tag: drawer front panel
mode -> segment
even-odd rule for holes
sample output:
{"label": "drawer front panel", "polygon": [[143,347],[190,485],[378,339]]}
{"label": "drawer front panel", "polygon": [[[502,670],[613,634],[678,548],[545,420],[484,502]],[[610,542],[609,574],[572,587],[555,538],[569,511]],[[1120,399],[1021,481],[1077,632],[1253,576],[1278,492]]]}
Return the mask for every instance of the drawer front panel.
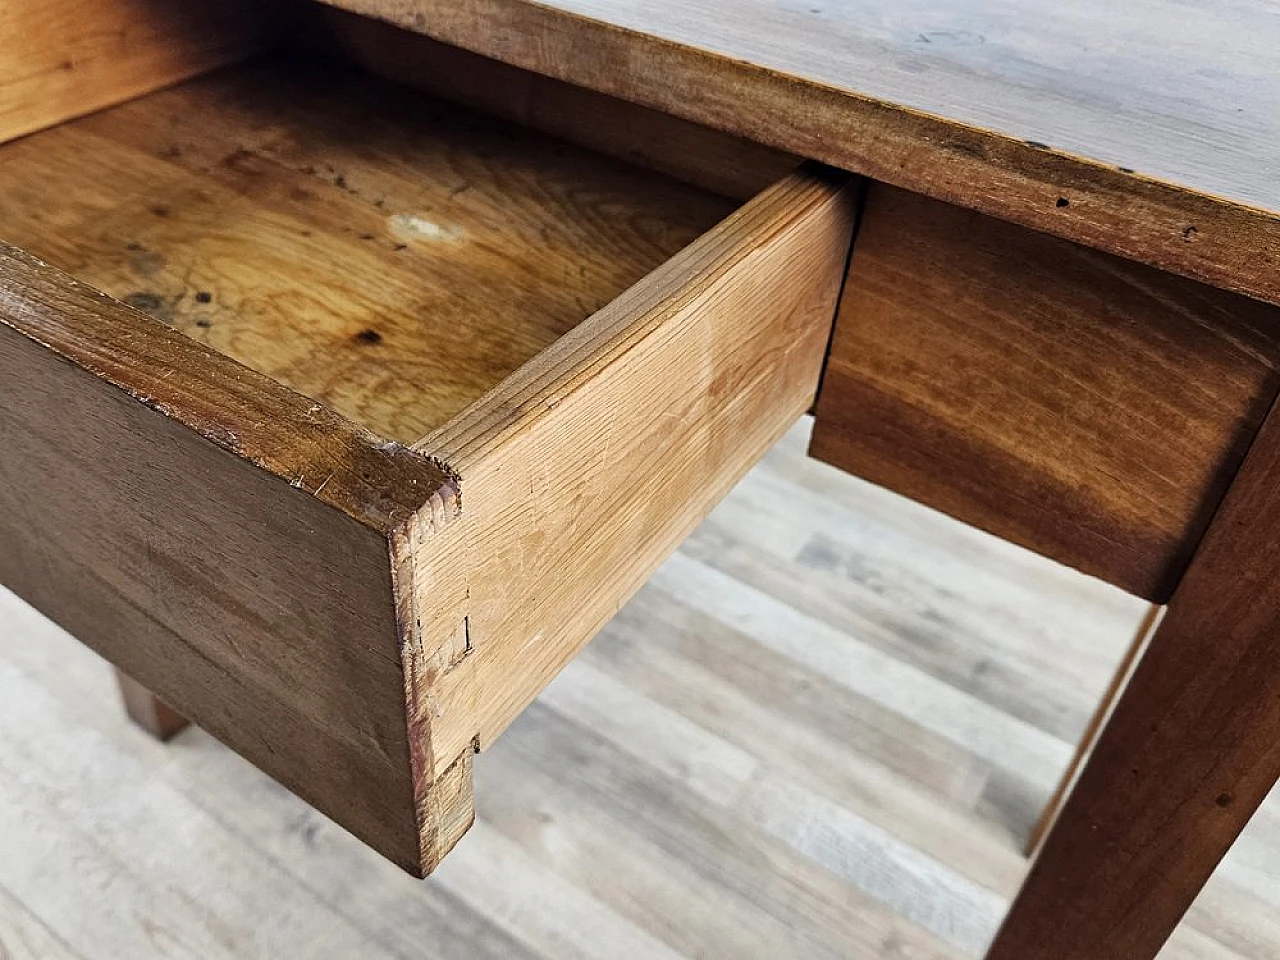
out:
{"label": "drawer front panel", "polygon": [[1271,307],[922,197],[875,184],[868,195],[823,381],[811,451],[815,456],[1154,601],[1167,599],[1278,388],[1280,312]]}
{"label": "drawer front panel", "polygon": [[386,534],[417,506],[425,492],[449,486],[445,476],[404,449],[392,449],[318,406],[15,250],[0,246],[0,582],[292,790],[408,870],[419,868]]}

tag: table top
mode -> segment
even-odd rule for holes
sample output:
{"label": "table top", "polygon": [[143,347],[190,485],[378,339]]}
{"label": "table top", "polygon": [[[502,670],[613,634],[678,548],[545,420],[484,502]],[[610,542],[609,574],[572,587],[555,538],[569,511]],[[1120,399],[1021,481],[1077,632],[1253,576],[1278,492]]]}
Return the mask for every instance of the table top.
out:
{"label": "table top", "polygon": [[377,16],[479,53],[653,107],[892,183],[1274,302],[1280,302],[1280,5],[1270,0],[1075,0],[645,0],[325,0],[333,5]]}

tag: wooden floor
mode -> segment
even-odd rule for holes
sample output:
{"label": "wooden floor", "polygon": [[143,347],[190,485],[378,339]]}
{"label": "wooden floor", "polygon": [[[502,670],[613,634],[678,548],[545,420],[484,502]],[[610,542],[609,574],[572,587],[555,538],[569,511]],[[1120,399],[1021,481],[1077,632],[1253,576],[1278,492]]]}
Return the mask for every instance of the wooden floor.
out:
{"label": "wooden floor", "polygon": [[[125,723],[107,665],[8,594],[0,592],[0,957],[632,958],[713,957],[953,958],[979,955],[1026,868],[1019,849],[1143,610],[1141,603],[803,458],[806,422],[783,441],[476,767],[479,821],[433,879],[415,883],[197,729],[162,747]],[[1163,955],[1167,958],[1274,958],[1280,950],[1280,800],[1272,798],[1218,872]]]}

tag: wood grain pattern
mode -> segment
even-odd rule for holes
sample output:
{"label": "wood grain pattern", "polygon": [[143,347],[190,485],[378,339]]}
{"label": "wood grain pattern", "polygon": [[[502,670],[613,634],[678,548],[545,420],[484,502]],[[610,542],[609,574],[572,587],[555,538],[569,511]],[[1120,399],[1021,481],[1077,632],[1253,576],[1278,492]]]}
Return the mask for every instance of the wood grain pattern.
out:
{"label": "wood grain pattern", "polygon": [[271,23],[267,14],[271,7],[239,0],[192,0],[175,4],[159,0],[8,0],[0,6],[0,127],[0,143],[152,91],[247,56],[266,44]]}
{"label": "wood grain pattern", "polygon": [[1280,383],[1280,313],[1274,308],[891,187],[870,189],[817,408],[814,455],[1154,601],[1167,600]]}
{"label": "wood grain pattern", "polygon": [[448,500],[452,482],[439,468],[87,287],[8,247],[0,253],[0,443],[6,454],[0,461],[0,580],[150,689],[395,861],[416,870],[418,841],[413,814],[399,655],[387,550],[387,532],[428,500]]}
{"label": "wood grain pattern", "polygon": [[419,442],[415,449],[447,461],[458,474],[463,510],[451,523],[422,512],[397,544],[402,619],[419,627],[409,681],[420,722],[430,728],[430,750],[415,759],[431,780],[463,752],[488,745],[613,613],[731,485],[806,408],[812,399],[850,236],[855,194],[844,176],[813,168],[770,189],[577,329],[450,424]]}
{"label": "wood grain pattern", "polygon": [[1040,3],[1011,12],[995,0],[972,0],[942,8],[928,1],[849,0],[819,5],[762,0],[693,4],[670,0],[637,4],[621,0],[324,0],[331,5],[386,19],[457,46],[925,194],[1280,304],[1280,198],[1272,172],[1279,161],[1280,123],[1273,105],[1280,19],[1268,5],[1222,4],[1191,9],[1173,0],[1147,0],[1119,8],[1102,0],[1070,5]]}
{"label": "wood grain pattern", "polygon": [[989,960],[1088,960],[1099,957],[1153,959],[1235,839],[1280,777],[1280,616],[1274,583],[1280,575],[1280,544],[1274,534],[1280,519],[1280,415],[1272,410],[1086,764],[989,953]]}
{"label": "wood grain pattern", "polygon": [[802,159],[624,100],[512,66],[380,21],[309,3],[307,24],[311,42],[354,61],[374,74],[568,140],[604,154],[632,162],[729,197],[746,201],[791,172]]}
{"label": "wood grain pattern", "polygon": [[167,741],[188,726],[188,721],[150,691],[122,671],[116,670],[116,677],[123,705],[130,720],[158,740]]}
{"label": "wood grain pattern", "polygon": [[80,278],[390,439],[409,442],[442,424],[729,212],[731,202],[645,171],[337,67],[279,60],[220,72],[0,148],[0,180],[5,186],[3,235]]}

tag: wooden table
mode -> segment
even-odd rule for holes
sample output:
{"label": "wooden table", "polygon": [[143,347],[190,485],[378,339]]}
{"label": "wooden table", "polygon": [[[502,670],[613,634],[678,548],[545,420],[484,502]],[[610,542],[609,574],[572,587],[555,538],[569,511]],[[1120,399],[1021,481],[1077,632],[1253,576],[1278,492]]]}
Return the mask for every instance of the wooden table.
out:
{"label": "wooden table", "polygon": [[[403,30],[319,8],[222,4],[158,6],[67,0],[11,5],[0,17],[31,39],[0,49],[0,135],[38,133],[0,149],[0,233],[159,320],[106,301],[17,250],[6,253],[0,321],[8,492],[0,497],[0,528],[19,548],[0,558],[0,577],[172,703],[411,871],[429,871],[470,822],[470,753],[491,741],[817,392],[813,454],[1168,607],[1109,713],[988,958],[1152,958],[1280,773],[1280,606],[1269,587],[1278,572],[1280,323],[1280,12],[1264,4],[1034,4],[747,0],[735,4],[608,0],[325,0]],[[389,94],[340,92],[319,74],[241,67],[62,126],[52,125],[243,58],[286,37],[335,51],[379,73],[744,200],[806,157],[865,179],[811,166],[760,194],[727,222],[712,196],[434,112],[432,122],[467,129],[434,156],[409,111],[370,123]],[[466,312],[425,332],[405,300],[445,244],[488,231],[486,251],[529,245],[526,273],[472,258]],[[289,253],[271,267],[218,274],[220,210],[248,198],[253,239]],[[317,230],[336,235],[353,277],[381,274],[389,293],[315,269],[284,291],[262,285],[313,261]],[[379,320],[312,346],[311,361],[272,342],[280,323],[308,344],[330,315],[306,299],[317,287],[348,316]],[[369,206],[448,203],[502,169],[457,224],[373,215]],[[427,336],[410,377],[370,389],[390,361],[367,355]],[[426,257],[401,275],[393,260],[353,252],[385,240],[391,252]],[[241,292],[239,327],[218,340],[227,291]],[[518,293],[538,284],[569,294],[531,310]],[[172,720],[134,690],[136,712],[166,729]],[[116,193],[165,195],[122,214]],[[454,387],[422,399],[421,370]],[[317,141],[348,167],[308,159]],[[295,611],[288,629],[255,608]],[[86,443],[66,423],[97,422]],[[107,191],[90,154],[118,179]],[[250,317],[260,301],[293,305]]]}

